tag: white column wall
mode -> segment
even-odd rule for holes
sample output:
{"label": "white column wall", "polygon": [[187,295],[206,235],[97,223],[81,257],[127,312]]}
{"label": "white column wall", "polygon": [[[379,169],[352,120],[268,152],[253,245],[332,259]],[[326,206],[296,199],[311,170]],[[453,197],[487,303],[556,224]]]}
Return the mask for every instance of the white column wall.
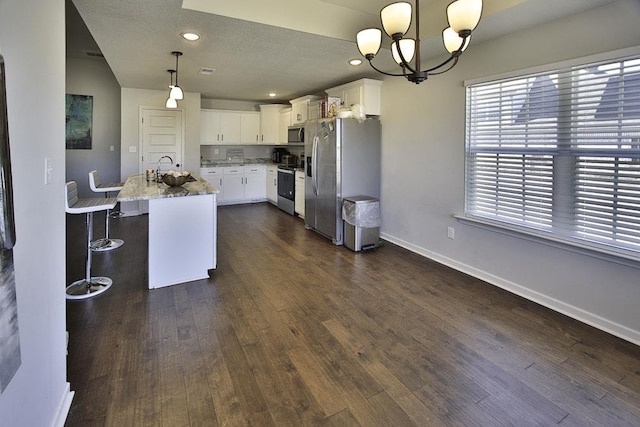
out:
{"label": "white column wall", "polygon": [[[65,155],[65,0],[0,0],[0,50],[6,62],[7,94],[17,240],[14,250],[14,262],[22,365],[0,397],[0,426],[63,426],[72,397],[66,380],[65,285],[65,220],[64,203]],[[44,185],[44,157],[50,158],[53,169],[51,184]]]}

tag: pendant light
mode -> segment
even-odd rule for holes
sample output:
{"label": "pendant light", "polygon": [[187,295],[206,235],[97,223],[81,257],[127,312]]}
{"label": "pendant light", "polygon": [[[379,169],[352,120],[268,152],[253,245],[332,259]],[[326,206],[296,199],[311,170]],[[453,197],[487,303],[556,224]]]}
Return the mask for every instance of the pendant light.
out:
{"label": "pendant light", "polygon": [[170,89],[170,93],[168,98],[165,104],[165,107],[169,109],[176,109],[177,107],[177,103],[176,99],[172,98],[171,95],[171,91],[172,91],[174,87],[173,82],[173,73],[175,73],[175,70],[169,69],[171,70],[167,70],[170,74],[170,83],[169,87]]}
{"label": "pendant light", "polygon": [[170,98],[172,98],[175,100],[181,100],[185,97],[182,90],[178,84],[178,60],[179,56],[183,55],[183,53],[178,51],[172,51],[172,55],[176,55],[176,66],[175,70],[176,78],[175,84],[172,88],[170,94]]}
{"label": "pendant light", "polygon": [[447,6],[447,16],[450,27],[443,31],[443,42],[446,50],[450,53],[450,57],[440,64],[425,70],[421,70],[420,59],[420,41],[419,28],[420,22],[419,0],[415,0],[415,39],[404,38],[412,23],[412,5],[407,2],[401,2],[393,3],[383,8],[380,13],[383,28],[386,34],[392,39],[391,50],[393,59],[401,68],[402,73],[387,73],[375,67],[372,62],[380,48],[382,40],[382,31],[377,28],[371,28],[360,31],[356,36],[357,44],[361,54],[368,60],[373,69],[383,74],[391,76],[404,76],[408,81],[418,84],[425,80],[430,76],[440,74],[450,70],[456,65],[462,52],[468,47],[472,32],[476,27],[481,17],[482,9],[482,0],[456,0]]}

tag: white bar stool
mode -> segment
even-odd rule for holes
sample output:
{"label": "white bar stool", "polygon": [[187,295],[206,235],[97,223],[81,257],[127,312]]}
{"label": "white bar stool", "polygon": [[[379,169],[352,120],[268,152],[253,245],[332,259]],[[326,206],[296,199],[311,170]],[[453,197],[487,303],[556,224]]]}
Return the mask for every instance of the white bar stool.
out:
{"label": "white bar stool", "polygon": [[[124,244],[123,239],[113,239],[109,237],[109,220],[111,216],[110,211],[107,209],[105,224],[105,237],[91,242],[91,246],[93,251],[101,252],[113,250],[118,248]],[[89,181],[91,190],[95,192],[101,192],[105,193],[106,198],[109,198],[109,192],[113,191],[118,192],[122,189],[124,183],[119,183],[101,184],[97,171],[98,170],[94,170],[89,173]]]}
{"label": "white bar stool", "polygon": [[72,214],[86,214],[86,227],[87,245],[86,268],[85,278],[74,282],[66,288],[66,298],[74,300],[89,298],[100,294],[108,289],[113,283],[109,277],[97,276],[91,277],[91,268],[92,254],[91,241],[93,237],[93,213],[99,211],[107,211],[114,208],[117,203],[116,198],[88,198],[78,199],[77,185],[75,181],[66,182],[65,189],[66,194],[65,201],[65,212]]}

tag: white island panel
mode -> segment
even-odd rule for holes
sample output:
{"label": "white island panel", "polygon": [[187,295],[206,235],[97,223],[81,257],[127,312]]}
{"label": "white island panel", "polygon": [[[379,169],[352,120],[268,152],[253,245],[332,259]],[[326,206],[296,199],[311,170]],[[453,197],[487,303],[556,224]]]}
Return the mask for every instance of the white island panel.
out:
{"label": "white island panel", "polygon": [[145,175],[136,175],[128,178],[117,197],[119,202],[142,200],[149,200],[149,230],[148,267],[149,289],[158,288],[208,278],[208,270],[217,268],[217,196],[219,190],[200,177],[179,187],[170,187],[165,184],[146,180]]}
{"label": "white island panel", "polygon": [[215,246],[216,226],[217,221],[216,198],[214,194],[185,197],[153,199],[149,200],[149,289],[157,288],[201,279],[208,278],[208,270],[216,268],[216,250]]}

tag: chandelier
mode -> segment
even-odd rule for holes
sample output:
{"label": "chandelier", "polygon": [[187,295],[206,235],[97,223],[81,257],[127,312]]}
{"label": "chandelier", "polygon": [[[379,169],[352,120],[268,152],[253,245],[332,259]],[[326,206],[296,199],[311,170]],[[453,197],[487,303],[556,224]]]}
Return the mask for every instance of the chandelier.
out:
{"label": "chandelier", "polygon": [[402,73],[387,73],[375,67],[372,61],[380,49],[382,37],[382,31],[377,28],[365,29],[357,33],[357,45],[362,55],[366,58],[373,69],[385,75],[392,76],[404,76],[408,81],[418,84],[425,80],[430,76],[444,73],[452,69],[457,63],[462,52],[468,47],[472,32],[480,20],[482,9],[482,0],[456,0],[447,6],[447,17],[450,26],[443,31],[443,40],[446,50],[450,53],[450,57],[434,67],[420,71],[419,0],[415,0],[415,40],[405,36],[411,24],[412,16],[412,5],[407,2],[401,2],[393,3],[383,8],[380,13],[383,28],[386,34],[392,39],[391,48],[392,57],[401,68]]}
{"label": "chandelier", "polygon": [[165,107],[169,109],[175,109],[178,107],[177,102],[177,100],[171,97],[171,91],[174,87],[173,82],[173,75],[176,71],[172,69],[170,69],[166,71],[170,73],[170,83],[169,87],[170,91],[169,96],[165,104]]}
{"label": "chandelier", "polygon": [[170,93],[170,97],[176,100],[181,100],[184,98],[183,91],[180,87],[178,83],[178,58],[183,55],[183,53],[179,51],[171,51],[172,55],[175,55],[176,59],[175,74],[176,75],[175,84],[171,89]]}

